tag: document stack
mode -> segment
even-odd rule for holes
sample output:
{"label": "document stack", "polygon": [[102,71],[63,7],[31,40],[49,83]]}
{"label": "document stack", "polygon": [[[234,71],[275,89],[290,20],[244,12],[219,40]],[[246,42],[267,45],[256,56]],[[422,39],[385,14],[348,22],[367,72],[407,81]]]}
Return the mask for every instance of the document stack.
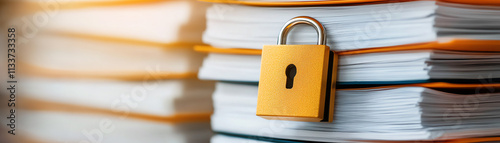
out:
{"label": "document stack", "polygon": [[484,1],[462,0],[441,0],[437,2],[438,7],[436,13],[436,27],[437,27],[439,36],[453,38],[469,39],[480,40],[485,40],[481,42],[498,42],[500,39],[500,14],[500,2],[496,1]]}
{"label": "document stack", "polygon": [[[207,80],[217,80],[216,89],[213,95],[214,113],[211,118],[212,128],[218,135],[212,137],[212,142],[295,142],[351,142],[406,141],[437,141],[464,142],[500,140],[494,137],[500,134],[499,114],[500,85],[497,80],[500,76],[499,62],[500,54],[500,44],[496,42],[471,41],[466,39],[445,39],[437,38],[434,28],[435,12],[437,6],[435,1],[395,1],[373,0],[323,1],[269,1],[265,0],[253,1],[241,0],[215,1],[207,0],[215,3],[207,11],[207,28],[203,36],[203,41],[210,46],[197,46],[196,51],[208,53],[199,72],[199,78]],[[319,21],[326,29],[328,46],[340,55],[339,62],[333,122],[310,122],[275,120],[269,120],[256,116],[257,100],[261,63],[261,48],[265,45],[276,45],[280,30],[287,21],[298,16],[309,16]],[[316,31],[306,25],[298,25],[290,31],[287,44],[302,45],[316,43]],[[477,31],[493,33],[494,29]],[[489,21],[493,27],[493,13]],[[455,28],[458,32],[468,30]],[[457,25],[468,25],[458,21]],[[470,16],[471,19],[479,16]]]}
{"label": "document stack", "polygon": [[213,108],[210,94],[213,90],[214,83],[209,81],[201,81],[196,78],[199,67],[205,54],[193,51],[193,46],[202,43],[201,38],[205,23],[205,13],[207,4],[192,0],[154,1],[41,1],[40,3],[33,1],[18,2],[24,4],[20,9],[26,10],[24,15],[12,20],[14,26],[19,25],[19,33],[18,62],[19,80],[18,113],[17,139],[27,139],[39,142],[105,143],[170,142],[208,142],[211,136],[211,131],[209,121]]}

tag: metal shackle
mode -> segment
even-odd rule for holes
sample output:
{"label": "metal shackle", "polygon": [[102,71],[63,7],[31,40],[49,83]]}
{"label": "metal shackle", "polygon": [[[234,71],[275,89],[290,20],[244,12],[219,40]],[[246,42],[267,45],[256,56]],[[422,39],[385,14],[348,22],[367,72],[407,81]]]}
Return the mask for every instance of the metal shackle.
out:
{"label": "metal shackle", "polygon": [[287,41],[287,36],[289,32],[295,25],[302,24],[306,24],[312,26],[316,31],[318,35],[318,45],[326,45],[326,40],[327,36],[324,28],[320,22],[315,19],[311,17],[305,16],[297,16],[299,17],[295,17],[288,21],[281,30],[278,39],[278,45],[285,45]]}

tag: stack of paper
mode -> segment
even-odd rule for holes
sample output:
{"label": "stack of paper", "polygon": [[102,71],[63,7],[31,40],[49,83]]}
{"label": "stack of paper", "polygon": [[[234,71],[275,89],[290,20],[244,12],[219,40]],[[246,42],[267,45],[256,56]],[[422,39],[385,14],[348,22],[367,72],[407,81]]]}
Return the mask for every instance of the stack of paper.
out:
{"label": "stack of paper", "polygon": [[[319,123],[273,120],[269,120],[256,116],[257,96],[257,85],[227,83],[219,82],[213,96],[215,112],[212,116],[212,128],[216,131],[221,133],[251,136],[258,136],[285,139],[309,141],[334,142],[341,140],[438,140],[464,138],[482,136],[492,136],[500,134],[500,125],[497,120],[500,116],[498,114],[500,110],[500,94],[489,91],[475,93],[476,90],[486,90],[491,88],[494,92],[499,90],[498,84],[490,87],[483,87],[475,85],[470,85],[458,93],[450,93],[450,91],[458,92],[457,88],[462,85],[452,85],[431,83],[399,86],[391,86],[357,89],[341,89],[336,93],[334,119],[332,123]],[[471,93],[464,94],[466,90]]]}
{"label": "stack of paper", "polygon": [[[333,50],[348,50],[377,47],[383,47],[434,41],[436,37],[432,27],[433,25],[435,2],[431,1],[409,1],[411,2],[388,3],[365,5],[343,6],[290,7],[259,7],[239,5],[215,4],[207,10],[207,29],[204,34],[203,38],[204,42],[213,46],[223,48],[238,48],[261,49],[263,45],[275,45],[277,40],[277,35],[285,22],[294,17],[303,15],[315,18],[322,23],[327,30],[328,44]],[[289,44],[306,44],[316,43],[316,32],[313,28],[306,26],[298,26],[292,30],[288,38]]]}
{"label": "stack of paper", "polygon": [[[460,47],[470,47],[474,49],[492,49],[493,52],[484,53],[481,55],[474,55],[475,58],[469,58],[461,56],[455,56],[455,60],[438,59],[434,60],[429,63],[436,65],[434,70],[440,72],[431,72],[430,76],[463,76],[467,73],[475,72],[480,74],[476,75],[476,79],[480,79],[485,77],[492,78],[498,78],[499,73],[498,64],[499,63],[498,56],[500,53],[495,50],[500,49],[500,1],[485,1],[463,0],[439,0],[437,3],[438,7],[436,11],[435,27],[436,27],[438,34],[444,41],[452,39],[460,39],[465,42],[455,45],[456,48],[460,49]],[[450,75],[445,75],[448,70],[447,67],[454,67],[456,70],[460,68],[460,72]]]}
{"label": "stack of paper", "polygon": [[487,1],[457,0],[441,0],[437,2],[438,6],[436,13],[436,26],[438,30],[438,34],[443,37],[458,38],[476,39],[489,40],[500,40],[500,9],[499,2],[495,1]]}
{"label": "stack of paper", "polygon": [[[500,65],[500,43],[495,41],[479,41],[468,39],[437,38],[434,29],[435,1],[404,1],[400,2],[388,1],[272,1],[230,0],[217,3],[207,10],[207,29],[203,37],[204,42],[211,46],[198,46],[197,51],[209,53],[200,70],[199,77],[203,79],[220,81],[213,96],[215,110],[212,116],[212,127],[219,135],[213,137],[212,142],[245,142],[254,140],[276,142],[303,141],[335,142],[404,141],[424,140],[429,141],[463,141],[474,137],[497,136],[500,132],[499,116],[500,106],[498,102],[500,69],[496,68]],[[278,120],[269,120],[256,116],[258,85],[261,69],[261,48],[265,45],[276,45],[281,27],[290,19],[297,16],[308,16],[316,19],[323,24],[327,32],[328,46],[339,54],[338,80],[333,123],[316,123]],[[316,31],[308,26],[296,26],[288,36],[288,44],[316,44]],[[498,140],[494,138],[486,141]]]}
{"label": "stack of paper", "polygon": [[[352,6],[281,7],[261,7],[238,5],[215,4],[207,10],[207,29],[204,35],[204,42],[220,50],[230,50],[235,48],[254,49],[261,49],[263,45],[275,45],[279,31],[285,22],[291,18],[303,15],[313,17],[322,22],[327,31],[328,43],[332,50],[341,52],[338,82],[349,84],[384,84],[397,82],[402,83],[413,83],[433,81],[458,82],[453,79],[460,79],[467,82],[478,82],[477,79],[492,78],[500,78],[500,72],[495,68],[490,68],[498,65],[498,55],[490,51],[498,52],[499,48],[488,48],[491,47],[500,46],[500,42],[493,42],[487,47],[482,43],[475,43],[464,40],[453,39],[449,40],[443,39],[436,43],[436,35],[433,30],[435,1],[410,1],[404,2],[356,5]],[[260,69],[260,54],[246,56],[227,54],[218,54],[212,50],[207,50],[211,52],[201,68],[199,76],[203,79],[235,81],[258,81]],[[289,44],[314,44],[316,37],[316,31],[309,26],[299,25],[291,31],[288,37]],[[465,63],[472,69],[480,69],[474,71],[463,69]],[[462,44],[462,48],[456,46]]]}
{"label": "stack of paper", "polygon": [[[19,103],[17,107],[19,139],[28,138],[42,142],[181,142],[207,142],[211,136],[209,117],[213,109],[210,95],[213,91],[214,82],[197,80],[196,76],[205,54],[193,51],[193,46],[200,43],[205,24],[204,16],[206,4],[192,0],[156,1],[111,1],[74,1],[70,2],[48,1],[39,2],[29,1],[18,2],[24,5],[24,10],[34,5],[36,12],[25,11],[25,15],[13,20],[12,25],[19,25],[18,68],[18,97]],[[40,13],[47,15],[46,22],[35,21],[35,29],[27,30],[22,27],[25,18],[39,17]],[[50,5],[50,9],[43,9],[45,4]],[[36,7],[41,2],[41,8]]]}
{"label": "stack of paper", "polygon": [[125,120],[117,116],[111,116],[91,114],[51,112],[43,111],[24,111],[19,114],[22,118],[18,121],[24,124],[18,128],[23,131],[22,135],[37,139],[40,142],[115,142],[126,143],[149,142],[153,143],[168,142],[191,142],[195,143],[202,142],[206,142],[210,135],[210,125],[205,123],[185,123],[169,124],[159,121],[150,121],[130,118]]}
{"label": "stack of paper", "polygon": [[[479,82],[478,79],[493,78],[500,78],[499,64],[500,56],[498,53],[494,53],[477,51],[460,51],[438,50],[430,50],[437,45],[426,45],[429,50],[420,50],[421,49],[370,53],[370,50],[359,50],[360,54],[349,54],[341,55],[339,59],[338,80],[342,84],[381,84],[404,83],[417,83],[431,81],[462,82]],[[202,79],[255,82],[259,81],[261,57],[260,55],[236,55],[228,54],[210,53],[204,62],[199,75]],[[499,51],[500,49],[489,49],[492,51]],[[473,50],[473,45],[468,48]],[[463,79],[458,81],[454,79]]]}

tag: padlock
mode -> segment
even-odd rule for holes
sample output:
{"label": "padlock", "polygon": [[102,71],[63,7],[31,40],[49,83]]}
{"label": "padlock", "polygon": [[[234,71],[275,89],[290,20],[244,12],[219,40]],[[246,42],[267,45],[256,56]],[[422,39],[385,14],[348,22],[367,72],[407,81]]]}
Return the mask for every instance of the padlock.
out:
{"label": "padlock", "polygon": [[[258,91],[257,116],[274,120],[285,120],[315,122],[332,122],[333,116],[335,93],[335,86],[337,75],[338,57],[326,44],[326,35],[324,27],[318,21],[313,18],[305,16],[300,16],[294,18],[287,22],[281,30],[278,40],[278,45],[265,45],[262,50],[261,70]],[[318,45],[286,45],[287,35],[291,28],[299,24],[306,24],[314,27],[318,35]]]}

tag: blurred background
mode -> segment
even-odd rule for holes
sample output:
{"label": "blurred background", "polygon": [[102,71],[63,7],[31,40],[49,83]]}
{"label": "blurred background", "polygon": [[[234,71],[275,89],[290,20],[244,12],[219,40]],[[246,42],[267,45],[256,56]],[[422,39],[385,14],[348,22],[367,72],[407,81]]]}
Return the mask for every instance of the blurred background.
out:
{"label": "blurred background", "polygon": [[[111,0],[95,1],[39,0],[13,1],[0,1],[0,18],[2,33],[7,33],[10,28],[16,29],[11,34],[15,34],[15,53],[10,53],[3,47],[0,53],[2,70],[1,100],[14,103],[15,107],[1,104],[2,127],[1,142],[15,143],[28,142],[76,142],[80,143],[107,142],[208,142],[212,134],[209,123],[212,106],[211,96],[214,82],[197,80],[197,72],[205,54],[194,52],[193,47],[202,43],[201,36],[205,26],[205,10],[208,4],[191,0],[175,0],[171,1],[155,0],[133,0],[119,1]],[[11,79],[7,70],[8,64],[8,54],[15,54],[15,77]],[[5,89],[15,85],[14,96]],[[10,109],[15,109],[15,117],[7,119],[11,114]],[[8,39],[7,34],[1,34],[1,39]],[[2,40],[2,45],[12,44],[5,40]],[[12,131],[13,136],[4,132]],[[9,83],[5,81],[18,81]]]}
{"label": "blurred background", "polygon": [[[0,7],[0,47],[7,47],[0,50],[0,131],[0,143],[86,143],[189,142],[255,142],[263,141],[302,142],[312,141],[343,142],[402,141],[449,142],[500,141],[500,92],[495,89],[500,89],[500,1],[446,0],[408,0],[401,1],[379,0],[206,0],[212,3],[195,0],[1,0]],[[301,15],[311,16],[322,22],[328,32],[328,46],[340,55],[334,119],[332,123],[315,123],[264,119],[256,115],[262,49],[263,45],[274,45],[281,28],[286,21]],[[289,38],[290,44],[314,43],[316,32],[311,28],[298,26]]]}

